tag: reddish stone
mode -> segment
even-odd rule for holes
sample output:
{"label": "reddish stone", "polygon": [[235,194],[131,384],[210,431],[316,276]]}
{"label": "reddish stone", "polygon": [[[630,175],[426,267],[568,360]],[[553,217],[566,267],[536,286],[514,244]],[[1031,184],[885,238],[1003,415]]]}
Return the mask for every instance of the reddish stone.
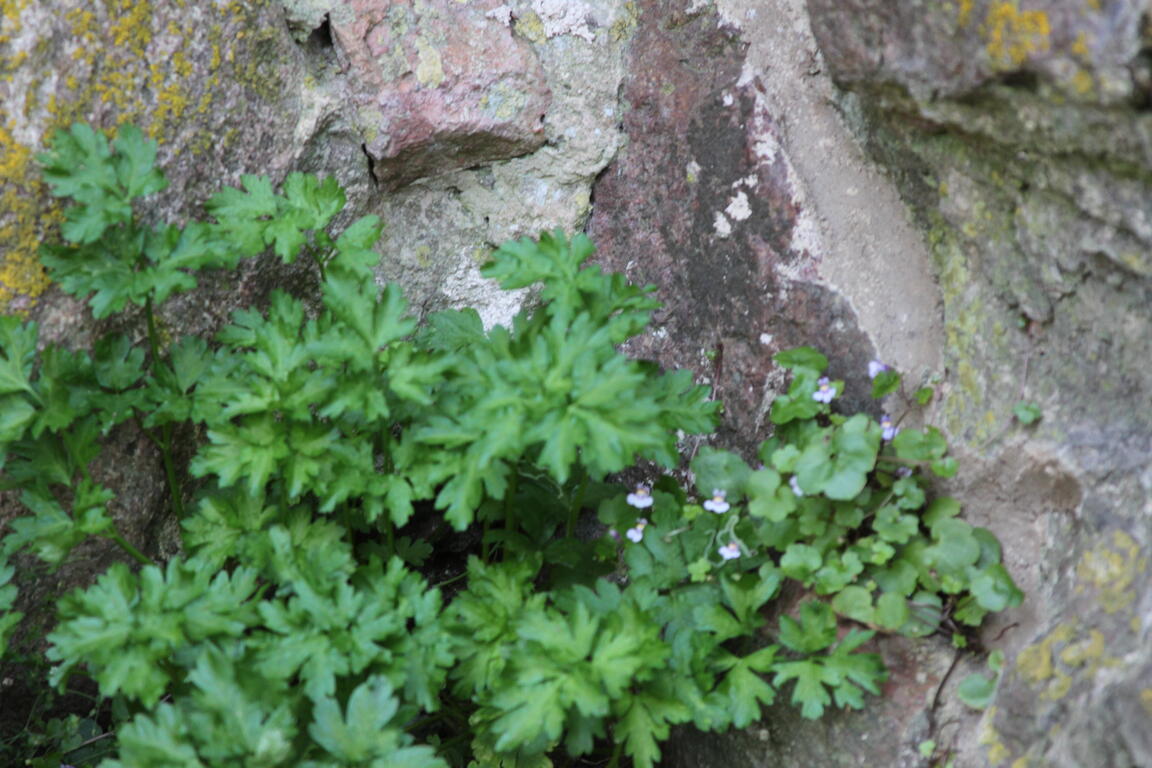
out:
{"label": "reddish stone", "polygon": [[[593,190],[594,210],[588,231],[600,249],[596,260],[613,270],[626,272],[633,283],[654,283],[665,308],[656,315],[655,331],[629,343],[628,353],[666,366],[693,369],[711,381],[716,396],[725,402],[725,423],[719,440],[728,447],[742,447],[749,455],[768,434],[765,409],[784,378],[770,358],[781,349],[807,344],[818,346],[833,360],[831,375],[853,381],[849,391],[867,392],[865,370],[873,348],[859,328],[849,304],[818,281],[815,267],[821,254],[808,252],[798,231],[802,210],[794,175],[783,152],[764,149],[781,143],[775,120],[765,106],[755,80],[739,85],[745,46],[710,13],[670,20],[663,4],[644,1],[625,86],[627,146],[600,177]],[[848,408],[868,409],[871,404],[853,401]]]}
{"label": "reddish stone", "polygon": [[373,161],[373,171],[378,181],[392,189],[414,180],[465,167],[519,156],[537,149],[545,140],[543,120],[551,99],[540,63],[529,44],[515,37],[497,14],[485,15],[499,4],[493,0],[464,4],[451,0],[433,0],[415,5],[405,0],[353,0],[331,17],[331,30],[358,106],[359,124],[367,139],[365,149]]}

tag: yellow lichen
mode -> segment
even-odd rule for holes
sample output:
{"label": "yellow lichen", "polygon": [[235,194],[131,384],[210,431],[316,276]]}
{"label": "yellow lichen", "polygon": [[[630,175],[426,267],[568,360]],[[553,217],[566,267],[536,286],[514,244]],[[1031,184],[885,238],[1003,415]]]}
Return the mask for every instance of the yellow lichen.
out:
{"label": "yellow lichen", "polygon": [[1085,32],[1081,31],[1077,36],[1071,47],[1071,51],[1075,54],[1085,59],[1089,58],[1090,52],[1087,42],[1087,36]]}
{"label": "yellow lichen", "polygon": [[1135,599],[1135,591],[1132,587],[1137,578],[1147,570],[1148,558],[1141,555],[1139,546],[1127,532],[1117,530],[1113,534],[1111,547],[1102,544],[1085,553],[1077,565],[1077,593],[1082,594],[1091,589],[1098,595],[1100,605],[1106,613],[1114,613],[1128,607]]}
{"label": "yellow lichen", "polygon": [[1053,662],[1053,645],[1067,643],[1074,635],[1075,625],[1067,623],[1060,623],[1044,640],[1024,648],[1019,654],[1016,660],[1016,667],[1022,677],[1027,681],[1035,685],[1045,683],[1051,679],[1055,673]]}
{"label": "yellow lichen", "polygon": [[533,11],[529,11],[516,19],[514,25],[514,29],[517,34],[529,41],[535,43],[543,43],[546,39],[545,31],[543,23],[539,16]]}
{"label": "yellow lichen", "polygon": [[1021,11],[1016,2],[994,2],[988,10],[982,30],[986,42],[986,50],[994,65],[1003,68],[1016,68],[1023,64],[1029,57],[1049,50],[1051,29],[1047,13],[1037,10]]}
{"label": "yellow lichen", "polygon": [[1114,667],[1121,664],[1122,660],[1106,655],[1106,638],[1102,631],[1094,628],[1088,630],[1086,635],[1078,635],[1074,624],[1065,623],[1059,625],[1042,640],[1023,649],[1018,656],[1016,662],[1017,671],[1025,681],[1039,688],[1040,700],[1056,701],[1064,697],[1077,679],[1092,678],[1101,667]]}
{"label": "yellow lichen", "polygon": [[1050,701],[1056,701],[1063,698],[1067,694],[1071,687],[1073,682],[1072,677],[1058,670],[1054,675],[1052,679],[1041,693],[1039,698]]}
{"label": "yellow lichen", "polygon": [[1027,755],[1016,760],[1012,763],[1011,768],[1029,768],[1031,760]]}
{"label": "yellow lichen", "polygon": [[26,311],[34,300],[45,291],[49,283],[38,257],[38,248],[46,223],[39,212],[37,202],[44,192],[32,165],[32,150],[13,139],[11,122],[6,122],[0,126],[0,251],[6,252],[0,264],[0,312]]}
{"label": "yellow lichen", "polygon": [[524,109],[527,104],[527,96],[524,92],[500,81],[487,91],[480,101],[480,107],[488,114],[499,120],[511,120]]}
{"label": "yellow lichen", "polygon": [[978,743],[986,748],[988,758],[991,763],[995,764],[1003,762],[1011,758],[1012,754],[1002,740],[993,723],[998,707],[992,706],[986,712],[982,720],[978,739]]}
{"label": "yellow lichen", "polygon": [[1152,688],[1144,688],[1140,693],[1141,704],[1150,717],[1152,717]]}
{"label": "yellow lichen", "polygon": [[1085,94],[1089,92],[1093,89],[1095,82],[1091,74],[1087,70],[1078,69],[1071,79],[1072,86],[1075,91],[1080,94]]}
{"label": "yellow lichen", "polygon": [[6,45],[13,39],[22,28],[21,13],[27,6],[31,0],[0,0],[0,45]]}
{"label": "yellow lichen", "polygon": [[973,0],[956,0],[958,8],[957,22],[958,26],[962,28],[966,27],[970,19],[973,8]]}
{"label": "yellow lichen", "polygon": [[1089,664],[1095,668],[1104,655],[1104,636],[1098,629],[1092,629],[1089,633],[1089,638],[1069,645],[1060,652],[1060,660],[1068,666],[1077,667]]}
{"label": "yellow lichen", "polygon": [[624,3],[621,16],[611,26],[609,31],[611,39],[617,43],[631,37],[638,26],[639,13],[636,4],[633,0],[629,0]]}
{"label": "yellow lichen", "polygon": [[[191,100],[186,83],[194,71],[192,49],[195,40],[183,34],[173,21],[158,19],[151,3],[144,0],[98,0],[68,9],[54,28],[50,23],[33,41],[23,40],[19,53],[6,57],[0,49],[0,75],[19,67],[32,73],[19,101],[12,102],[18,114],[7,113],[5,104],[0,104],[0,255],[0,311],[27,310],[48,285],[38,260],[38,249],[60,217],[58,206],[47,196],[31,157],[43,148],[56,129],[87,118],[95,111],[103,115],[104,132],[113,132],[115,125],[130,121],[141,124],[152,135],[160,140],[181,120]],[[21,35],[21,12],[31,5],[30,0],[0,0],[0,45]],[[210,36],[213,70],[220,64],[222,35]],[[26,146],[14,140],[18,116],[21,136],[38,135],[39,140]],[[206,92],[198,99],[197,108],[206,113],[211,93]],[[216,73],[207,90],[222,81]],[[161,29],[168,29],[167,37],[157,37]]]}
{"label": "yellow lichen", "polygon": [[152,39],[152,9],[149,3],[132,0],[105,0],[109,16],[108,30],[111,35],[113,46],[117,49],[127,49],[137,56],[142,57],[146,54],[148,45]]}

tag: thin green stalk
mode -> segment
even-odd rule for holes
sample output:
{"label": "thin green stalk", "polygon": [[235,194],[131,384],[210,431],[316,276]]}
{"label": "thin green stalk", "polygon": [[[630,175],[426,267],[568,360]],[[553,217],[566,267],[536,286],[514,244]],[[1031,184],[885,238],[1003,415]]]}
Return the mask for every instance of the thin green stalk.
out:
{"label": "thin green stalk", "polygon": [[[172,426],[169,422],[162,426],[161,443],[161,451],[171,498],[173,511],[178,520],[182,520],[184,516],[182,493],[174,465],[172,446]],[[151,364],[154,368],[159,364],[160,356],[159,346],[152,301],[150,296],[146,301],[145,310],[149,343],[151,354]]]}
{"label": "thin green stalk", "polygon": [[458,581],[467,577],[468,573],[466,571],[449,578],[448,578],[433,585],[433,588],[439,588]]}
{"label": "thin green stalk", "polygon": [[607,768],[618,768],[623,748],[623,741],[617,738],[614,748],[613,753]]}
{"label": "thin green stalk", "polygon": [[62,752],[61,755],[67,755],[78,751],[100,741],[117,736],[115,732],[107,732],[90,738],[71,748]]}
{"label": "thin green stalk", "polygon": [[113,529],[112,533],[107,536],[118,545],[128,554],[140,563],[144,565],[155,565],[154,561],[139,550],[122,536],[118,530]]}

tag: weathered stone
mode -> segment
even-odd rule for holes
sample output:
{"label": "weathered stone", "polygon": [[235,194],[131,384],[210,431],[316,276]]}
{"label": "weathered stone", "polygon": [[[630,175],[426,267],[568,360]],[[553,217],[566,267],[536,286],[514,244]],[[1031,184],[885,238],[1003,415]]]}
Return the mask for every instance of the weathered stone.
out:
{"label": "weathered stone", "polygon": [[365,150],[374,161],[373,172],[378,181],[390,188],[444,172],[524,155],[538,148],[545,140],[543,122],[551,97],[538,59],[527,41],[516,39],[498,14],[489,14],[499,4],[493,0],[463,4],[450,0],[413,4],[404,0],[355,0],[331,17],[331,30],[345,65],[361,131],[366,136]]}
{"label": "weathered stone", "polygon": [[[16,300],[15,309],[28,310],[47,286],[35,251],[57,220],[33,160],[56,130],[82,119],[109,131],[122,122],[136,122],[161,143],[160,162],[167,171],[171,186],[152,202],[158,211],[184,210],[242,173],[258,171],[282,175],[295,159],[293,141],[301,99],[285,84],[302,80],[306,61],[287,36],[277,8],[257,5],[191,4],[163,1],[136,3],[33,2],[18,0],[4,5],[7,14],[0,43],[0,205],[0,308]],[[184,35],[186,29],[199,30],[197,35]]]}
{"label": "weathered stone", "polygon": [[[403,283],[412,302],[424,309],[476,306],[486,325],[509,322],[523,301],[523,295],[495,291],[477,270],[495,246],[511,238],[537,235],[540,231],[559,227],[570,231],[582,229],[591,209],[590,188],[624,140],[618,129],[621,113],[618,94],[624,71],[624,50],[635,19],[630,4],[613,0],[598,0],[581,5],[589,11],[568,28],[536,14],[537,2],[509,3],[508,25],[518,37],[531,42],[553,95],[544,126],[546,145],[530,155],[436,176],[378,196],[373,209],[386,222],[380,276]],[[587,29],[595,30],[594,41],[587,40]]]}
{"label": "weathered stone", "polygon": [[[813,343],[831,353],[835,373],[862,392],[864,362],[876,355],[923,379],[939,376],[935,412],[966,456],[952,488],[970,519],[1002,537],[1006,565],[1028,593],[1026,605],[990,622],[983,641],[1009,657],[994,707],[980,720],[956,702],[955,685],[980,664],[966,658],[947,676],[954,652],[946,643],[879,642],[894,677],[869,710],[807,723],[779,702],[757,728],[724,737],[679,732],[665,751],[667,766],[916,765],[918,741],[931,736],[958,766],[1132,766],[1152,763],[1147,723],[1152,714],[1152,594],[1147,578],[1152,532],[1152,336],[1148,332],[1152,290],[1152,80],[1139,1],[860,0],[570,1],[367,3],[297,0],[266,4],[10,1],[0,46],[0,303],[43,320],[46,336],[82,345],[94,330],[82,307],[45,289],[34,255],[57,213],[37,181],[33,157],[53,129],[84,118],[106,128],[133,119],[158,139],[172,186],[145,206],[147,216],[189,215],[205,197],[248,171],[279,178],[296,169],[335,174],[349,193],[348,217],[375,212],[387,223],[380,277],[401,280],[418,310],[477,304],[487,323],[508,321],[523,299],[494,291],[476,271],[491,245],[549,227],[579,228],[590,212],[602,263],[659,286],[666,308],[631,352],[699,372],[726,402],[728,420],[719,441],[748,449],[765,435],[764,410],[784,380],[769,358],[781,347]],[[113,457],[96,470],[126,489],[113,510],[131,539],[166,554],[175,540],[154,448],[136,432],[111,435]],[[165,328],[174,335],[208,330],[279,285],[309,295],[315,275],[260,260],[163,307]],[[84,580],[115,555],[91,548],[74,570],[25,586],[24,599],[47,604],[58,589]],[[1027,431],[1012,421],[1011,407],[1022,398],[1042,405],[1043,421]]]}
{"label": "weathered stone", "polygon": [[[143,216],[157,219],[199,216],[203,200],[245,173],[268,174],[276,184],[293,169],[335,176],[349,194],[343,222],[371,212],[382,216],[388,229],[382,275],[403,281],[416,311],[447,305],[478,305],[489,323],[509,320],[524,297],[504,295],[476,271],[494,243],[547,228],[578,229],[587,216],[590,184],[618,147],[616,92],[621,75],[623,36],[629,15],[616,0],[589,3],[581,24],[557,25],[556,18],[542,35],[516,33],[512,48],[525,64],[524,82],[538,82],[541,73],[563,93],[555,99],[543,132],[553,149],[445,175],[384,195],[371,175],[362,118],[329,30],[347,10],[343,4],[312,0],[284,3],[188,3],[178,0],[143,3],[14,0],[1,6],[6,15],[0,41],[0,311],[19,311],[42,323],[42,337],[84,347],[98,330],[82,304],[50,289],[36,258],[38,243],[51,238],[60,211],[39,179],[34,159],[55,129],[83,119],[110,131],[120,122],[134,121],[160,142],[159,164],[170,178],[170,188],[139,205]],[[137,430],[125,429],[110,436],[110,456],[93,470],[123,491],[111,508],[126,537],[148,552],[167,557],[178,548],[179,522],[171,515],[157,451]],[[198,290],[169,300],[161,309],[163,330],[174,338],[187,333],[213,333],[236,308],[261,304],[275,287],[314,299],[317,275],[306,263],[285,267],[274,257],[243,264],[238,273],[203,276]],[[51,576],[21,567],[21,608],[31,614],[30,638],[44,638],[58,594],[85,583],[122,554],[110,547],[86,544],[76,561]],[[27,715],[15,702],[31,703],[36,695],[16,696],[20,675],[7,667],[0,675],[0,733],[21,728]],[[509,4],[516,13],[488,20],[502,30],[501,43],[537,17],[529,2]],[[0,498],[0,526],[25,511],[10,493]],[[181,444],[191,451],[197,436],[188,434]],[[470,63],[482,70],[488,65],[481,57]]]}
{"label": "weathered stone", "polygon": [[811,248],[812,227],[787,156],[780,149],[780,131],[761,96],[759,83],[740,81],[745,45],[710,12],[670,20],[656,4],[641,3],[641,24],[633,41],[631,65],[623,96],[630,106],[623,123],[630,143],[601,177],[594,191],[596,203],[588,230],[600,249],[598,260],[638,283],[654,283],[663,304],[654,331],[629,343],[628,352],[669,366],[696,369],[726,404],[724,441],[750,447],[766,436],[765,416],[772,397],[784,380],[770,359],[777,350],[818,340],[836,361],[833,373],[859,384],[874,349],[860,333],[848,304],[820,283],[817,269],[823,253]]}
{"label": "weathered stone", "polygon": [[[243,173],[266,173],[280,180],[300,159],[306,143],[297,140],[305,100],[297,86],[307,70],[307,54],[291,42],[277,7],[259,4],[193,4],[163,0],[135,3],[14,0],[0,5],[5,14],[0,42],[0,312],[21,312],[41,323],[41,339],[83,348],[109,322],[97,327],[82,304],[51,289],[37,258],[39,244],[54,239],[61,212],[40,179],[35,158],[56,130],[82,120],[111,133],[119,123],[134,122],[159,143],[159,161],[169,180],[168,188],[139,206],[144,217],[180,218],[199,214],[199,202]],[[166,558],[179,549],[179,521],[171,514],[159,451],[142,430],[128,423],[106,437],[106,454],[90,468],[95,478],[118,492],[108,509],[125,537],[147,553]],[[234,276],[204,275],[200,291],[173,299],[162,308],[162,327],[172,335],[211,332],[238,306],[260,300],[275,286],[298,282],[301,269],[285,269],[274,261],[256,260]],[[24,558],[19,561],[20,608],[30,615],[15,644],[28,652],[41,650],[59,596],[74,586],[86,584],[124,554],[106,541],[91,541],[80,547],[72,560],[54,574]],[[19,695],[27,670],[6,666],[0,676],[0,731],[11,735],[24,726],[35,695]],[[28,513],[10,491],[0,495],[0,529],[7,533],[7,521]],[[180,443],[186,450],[196,443],[189,434]],[[128,333],[141,333],[140,325],[123,324]],[[350,168],[340,176],[355,188]]]}
{"label": "weathered stone", "polygon": [[[1152,593],[1146,576],[1152,541],[1152,357],[1149,223],[1152,219],[1152,117],[1147,113],[1148,85],[1143,3],[891,3],[809,0],[813,26],[832,74],[847,91],[839,100],[874,157],[890,168],[933,246],[944,310],[946,366],[952,373],[941,412],[950,431],[982,466],[956,493],[976,500],[1002,537],[1029,603],[998,622],[1008,662],[994,702],[973,737],[955,736],[955,743],[980,742],[982,754],[964,753],[957,765],[1136,766],[1150,761],[1148,728],[1132,727],[1152,715],[1152,644],[1149,640]],[[1021,399],[1038,402],[1045,416],[1032,432],[1012,425],[1011,407]]]}
{"label": "weathered stone", "polygon": [[925,100],[972,91],[974,87],[998,80],[1027,84],[1030,75],[1043,76],[1070,98],[1095,102],[1121,102],[1136,95],[1141,86],[1133,80],[1130,69],[1139,52],[1143,7],[1137,2],[1102,3],[1043,0],[1023,4],[1012,0],[911,0],[895,3],[878,0],[810,0],[813,28],[834,76],[843,83],[896,83]]}

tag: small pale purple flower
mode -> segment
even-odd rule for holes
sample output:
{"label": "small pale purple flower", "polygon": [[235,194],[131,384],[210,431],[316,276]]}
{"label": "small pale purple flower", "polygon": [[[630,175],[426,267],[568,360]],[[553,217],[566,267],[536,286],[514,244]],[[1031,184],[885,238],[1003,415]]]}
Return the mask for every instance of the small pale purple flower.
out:
{"label": "small pale purple flower", "polygon": [[726,501],[726,491],[719,489],[714,489],[713,494],[711,499],[706,501],[702,505],[704,509],[711,511],[717,514],[722,514],[730,509],[730,505]]}
{"label": "small pale purple flower", "polygon": [[639,518],[637,521],[635,526],[627,530],[625,535],[631,542],[638,543],[643,539],[643,532],[648,523],[648,521],[644,518]]}
{"label": "small pale purple flower", "polygon": [[728,544],[719,548],[718,552],[722,559],[726,561],[738,558],[741,553],[740,548],[737,542],[733,541]]}
{"label": "small pale purple flower", "polygon": [[642,484],[637,484],[633,493],[629,493],[626,498],[627,503],[637,509],[644,509],[652,506],[654,500],[651,495],[650,488]]}
{"label": "small pale purple flower", "polygon": [[822,377],[817,381],[818,389],[812,396],[814,400],[827,404],[835,397],[836,393],[834,388],[827,377]]}
{"label": "small pale purple flower", "polygon": [[618,531],[614,528],[609,528],[607,533],[610,538],[615,541],[620,541],[620,535]]}
{"label": "small pale purple flower", "polygon": [[912,475],[913,471],[912,467],[906,466],[901,466],[896,469],[895,474],[899,477],[908,477]]}
{"label": "small pale purple flower", "polygon": [[880,425],[882,429],[882,437],[884,441],[891,441],[899,431],[899,428],[894,425],[889,415],[885,414],[880,418]]}
{"label": "small pale purple flower", "polygon": [[868,363],[868,374],[870,379],[874,379],[882,372],[891,371],[891,367],[877,360],[873,360]]}
{"label": "small pale purple flower", "polygon": [[799,484],[796,476],[792,476],[789,481],[790,487],[796,496],[801,497],[805,495]]}

